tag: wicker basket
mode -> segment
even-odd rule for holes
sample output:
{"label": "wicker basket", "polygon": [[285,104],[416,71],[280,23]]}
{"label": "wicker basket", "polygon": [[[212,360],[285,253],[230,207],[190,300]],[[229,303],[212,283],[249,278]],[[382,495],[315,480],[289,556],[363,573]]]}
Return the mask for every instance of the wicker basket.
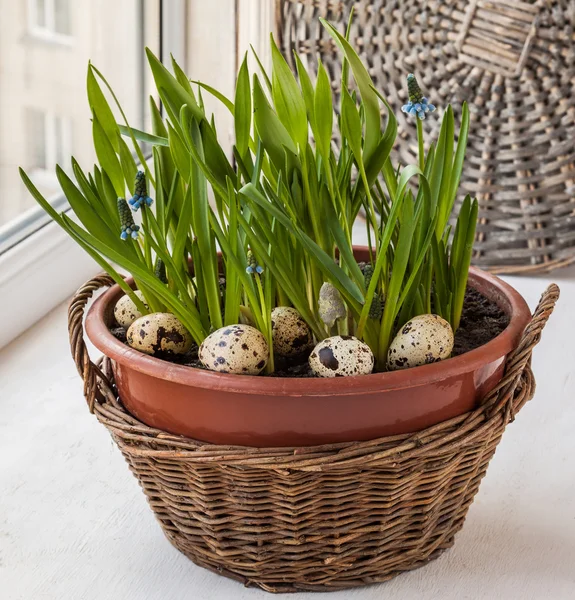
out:
{"label": "wicker basket", "polygon": [[367,442],[296,448],[254,448],[210,445],[152,429],[126,412],[116,394],[107,359],[99,366],[90,361],[84,340],[83,317],[87,302],[97,289],[114,283],[106,276],[100,276],[81,287],[69,308],[69,331],[73,356],[85,385],[84,390],[90,409],[111,434],[140,483],[157,518],[171,543],[197,564],[215,572],[271,592],[340,590],[385,581],[400,573],[426,564],[452,545],[505,428],[525,402],[533,396],[535,385],[530,366],[531,354],[560,294],[557,286],[551,285],[543,296],[516,350],[508,358],[504,379],[477,410],[415,434],[383,438]]}
{"label": "wicker basket", "polygon": [[[369,68],[376,85],[386,92],[398,115],[398,147],[402,161],[413,162],[417,148],[414,126],[398,109],[406,102],[405,75],[414,71],[429,99],[439,107],[468,100],[471,114],[470,135],[461,191],[477,196],[481,206],[474,264],[498,272],[544,272],[575,261],[575,51],[575,6],[572,1],[472,0],[277,0],[277,28],[283,52],[293,65],[292,48],[307,57],[310,69],[315,70],[320,56],[333,82],[340,79],[341,58],[332,40],[317,19],[323,16],[344,31],[351,8],[355,8],[350,38]],[[427,139],[435,139],[441,119],[434,116],[423,121]]]}

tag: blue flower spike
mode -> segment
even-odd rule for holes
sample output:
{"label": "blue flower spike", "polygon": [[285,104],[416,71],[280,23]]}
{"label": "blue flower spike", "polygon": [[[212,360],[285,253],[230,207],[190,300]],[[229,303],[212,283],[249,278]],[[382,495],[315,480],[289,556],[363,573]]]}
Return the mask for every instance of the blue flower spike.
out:
{"label": "blue flower spike", "polygon": [[130,207],[135,211],[144,206],[152,206],[153,200],[148,195],[146,178],[144,172],[138,171],[135,178],[134,195],[129,201]]}
{"label": "blue flower spike", "polygon": [[408,104],[402,106],[401,111],[409,115],[417,116],[420,120],[424,120],[427,113],[435,112],[436,108],[433,104],[429,103],[428,99],[424,97],[414,74],[409,74],[407,77],[407,83],[409,100]]}
{"label": "blue flower spike", "polygon": [[133,240],[138,238],[139,226],[135,224],[132,214],[127,202],[124,198],[118,198],[117,203],[121,226],[120,238],[123,240],[127,240],[130,236]]}
{"label": "blue flower spike", "polygon": [[258,264],[252,251],[248,249],[247,256],[247,261],[248,265],[246,268],[246,273],[251,274],[258,274],[258,275],[262,274],[264,270],[263,267]]}

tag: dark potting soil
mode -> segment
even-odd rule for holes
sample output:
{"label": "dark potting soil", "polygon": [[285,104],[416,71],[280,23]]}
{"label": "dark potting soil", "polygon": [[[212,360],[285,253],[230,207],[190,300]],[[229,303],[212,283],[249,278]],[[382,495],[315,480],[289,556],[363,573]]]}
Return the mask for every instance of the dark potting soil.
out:
{"label": "dark potting soil", "polygon": [[[460,325],[456,333],[452,356],[461,355],[487,343],[501,333],[507,326],[509,322],[508,316],[495,304],[475,290],[468,287],[466,291]],[[297,360],[288,361],[276,358],[276,370],[270,377],[306,378],[315,377],[307,362],[308,355],[303,355]],[[198,357],[198,348],[195,344],[187,353],[183,355],[166,357],[165,360],[182,365],[201,369],[205,369]],[[121,327],[113,327],[110,332],[121,342],[126,343],[126,331]]]}
{"label": "dark potting soil", "polygon": [[475,290],[468,287],[466,291],[460,325],[455,335],[454,348],[451,356],[457,356],[470,351],[485,344],[499,335],[509,324],[509,317],[494,303]]}

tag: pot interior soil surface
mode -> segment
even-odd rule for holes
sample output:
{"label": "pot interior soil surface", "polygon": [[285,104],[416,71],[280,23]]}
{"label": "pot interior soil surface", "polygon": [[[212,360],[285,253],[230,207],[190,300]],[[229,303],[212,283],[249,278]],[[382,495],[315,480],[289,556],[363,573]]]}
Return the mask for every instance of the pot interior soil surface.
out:
{"label": "pot interior soil surface", "polygon": [[[485,297],[478,291],[468,287],[466,292],[460,326],[456,333],[452,356],[458,356],[484,345],[499,335],[509,325],[509,316],[494,302]],[[274,373],[267,376],[276,377],[293,377],[298,378],[315,377],[307,362],[308,355],[300,356],[297,361],[286,361],[276,356],[276,369]],[[163,357],[163,359],[173,363],[194,368],[205,369],[197,357],[198,349],[195,345],[185,355]],[[114,327],[110,330],[116,338],[126,344],[126,331],[121,327]],[[266,377],[263,373],[259,377]]]}

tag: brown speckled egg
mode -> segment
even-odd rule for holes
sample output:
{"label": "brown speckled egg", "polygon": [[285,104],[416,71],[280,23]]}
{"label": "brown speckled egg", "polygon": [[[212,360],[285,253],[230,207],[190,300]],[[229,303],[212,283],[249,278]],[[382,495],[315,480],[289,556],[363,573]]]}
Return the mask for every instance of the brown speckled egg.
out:
{"label": "brown speckled egg", "polygon": [[127,342],[133,348],[143,353],[160,357],[165,356],[183,354],[189,350],[193,342],[192,337],[179,320],[172,313],[151,313],[135,320],[127,331]]}
{"label": "brown speckled egg", "polygon": [[424,314],[413,318],[400,329],[389,348],[387,359],[387,370],[395,370],[413,367],[440,361],[450,356],[454,343],[454,335],[450,324],[440,316],[432,314]]}
{"label": "brown speckled egg", "polygon": [[207,336],[200,346],[198,356],[203,365],[208,369],[219,372],[250,375],[257,375],[264,369],[269,358],[269,345],[261,332],[252,326],[240,324],[236,324],[220,328]]}
{"label": "brown speckled egg", "polygon": [[362,375],[371,373],[374,365],[374,356],[368,345],[353,336],[334,336],[323,340],[316,345],[309,358],[309,363],[312,370],[318,377],[336,377]]}
{"label": "brown speckled egg", "polygon": [[[123,295],[117,302],[114,308],[114,316],[118,324],[126,329],[138,318],[142,316],[141,312],[137,308],[135,304],[128,295]],[[147,308],[147,306],[142,293],[140,290],[135,290],[135,295],[142,300]]]}
{"label": "brown speckled egg", "polygon": [[273,344],[274,353],[280,356],[287,357],[296,357],[309,350],[313,343],[313,338],[311,330],[298,311],[291,307],[280,306],[273,309],[271,313]]}

